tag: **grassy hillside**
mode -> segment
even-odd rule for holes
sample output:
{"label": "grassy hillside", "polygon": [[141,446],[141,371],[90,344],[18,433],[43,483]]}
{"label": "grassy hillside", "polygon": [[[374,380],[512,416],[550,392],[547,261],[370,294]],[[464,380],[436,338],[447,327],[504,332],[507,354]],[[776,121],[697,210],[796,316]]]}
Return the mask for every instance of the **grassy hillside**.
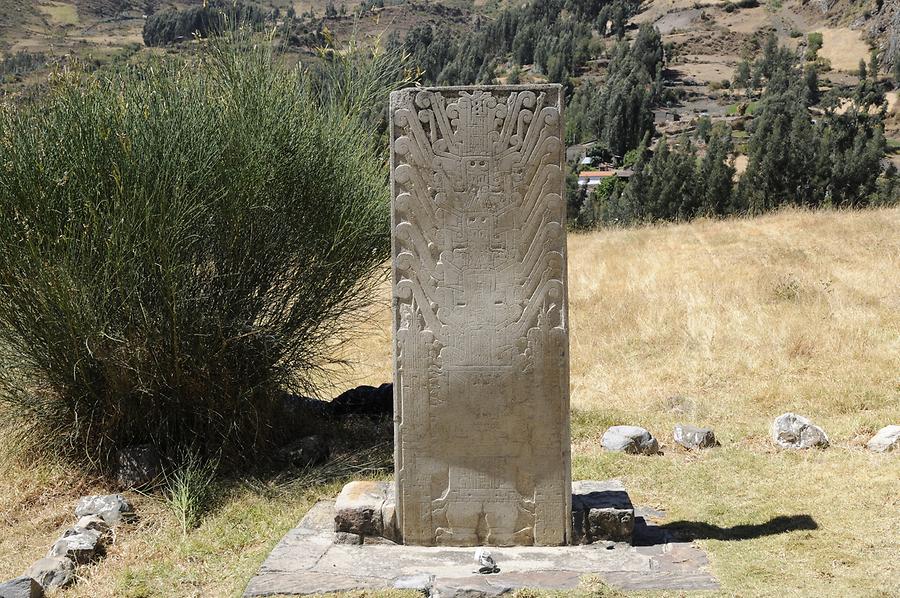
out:
{"label": "grassy hillside", "polygon": [[[701,543],[708,550],[724,596],[895,596],[900,594],[900,456],[869,454],[862,446],[875,430],[900,418],[900,209],[854,212],[783,212],[759,218],[570,235],[571,360],[575,479],[621,477],[637,503],[665,510],[674,530]],[[174,518],[158,500],[133,495],[143,521],[122,531],[105,561],[84,571],[84,576],[66,597],[236,596],[282,534],[295,524],[316,497],[336,493],[341,481],[324,481],[386,463],[365,454],[355,465],[345,461],[298,476],[260,478],[230,487],[200,528],[183,536]],[[0,479],[0,578],[15,576],[46,550],[55,535],[71,523],[71,511],[78,494],[113,490],[94,480],[77,479],[60,465],[6,460]],[[388,301],[372,314],[371,326],[345,353],[357,364],[341,384],[378,383],[391,379]],[[771,419],[789,409],[809,416],[829,433],[833,445],[825,451],[787,452],[773,449],[767,437]],[[621,423],[643,424],[660,439],[665,454],[656,458],[603,453],[598,442],[606,426]],[[699,454],[685,453],[671,442],[671,428],[676,421],[713,426],[724,446]],[[818,529],[793,529],[775,517],[811,517]],[[383,430],[369,431],[369,443],[384,442]]]}

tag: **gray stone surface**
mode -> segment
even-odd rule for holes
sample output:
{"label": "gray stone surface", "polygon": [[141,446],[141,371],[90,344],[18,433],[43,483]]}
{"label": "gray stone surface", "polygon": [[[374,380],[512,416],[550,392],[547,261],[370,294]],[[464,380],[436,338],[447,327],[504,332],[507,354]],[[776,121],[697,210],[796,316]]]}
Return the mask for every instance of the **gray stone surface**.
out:
{"label": "gray stone surface", "polygon": [[[634,589],[697,590],[718,589],[718,582],[709,572],[705,553],[691,543],[670,542],[664,533],[646,533],[640,547],[619,543],[549,547],[491,547],[492,556],[500,568],[500,573],[485,576],[475,573],[474,548],[389,545],[342,545],[333,543],[334,501],[320,501],[279,543],[246,588],[244,597],[312,594],[356,590],[372,590],[399,587],[422,590],[430,585],[431,596],[497,595],[521,588],[568,590],[576,587],[581,576],[599,576],[612,585],[625,590]],[[656,543],[646,538],[662,538]],[[643,531],[658,529],[651,525]]]}
{"label": "gray stone surface", "polygon": [[0,583],[0,598],[44,598],[44,592],[41,587],[34,579],[24,576]]}
{"label": "gray stone surface", "polygon": [[559,545],[569,541],[570,448],[568,382],[568,331],[565,236],[563,91],[560,85],[410,88],[391,93],[390,110],[392,211],[394,379],[397,499],[397,526],[405,544],[459,546]]}
{"label": "gray stone surface", "polygon": [[830,445],[828,438],[824,431],[805,417],[790,412],[781,415],[774,420],[771,431],[773,442],[783,448],[803,449],[812,448],[826,448]]}
{"label": "gray stone surface", "polygon": [[158,452],[150,445],[139,445],[121,449],[117,456],[118,465],[117,474],[117,481],[122,488],[138,488],[150,485],[160,476],[160,465]]}
{"label": "gray stone surface", "polygon": [[38,582],[45,589],[52,589],[66,587],[75,581],[74,568],[74,563],[69,558],[63,557],[44,557],[35,562],[25,571],[24,576],[32,578]]}
{"label": "gray stone surface", "polygon": [[104,495],[86,496],[81,498],[78,503],[75,510],[75,516],[80,518],[86,516],[97,516],[104,520],[108,525],[116,525],[121,522],[131,520],[134,516],[134,512],[132,507],[122,495],[116,494],[114,495]]}
{"label": "gray stone surface", "polygon": [[619,425],[608,428],[604,433],[601,440],[601,444],[605,449],[616,452],[623,452],[634,454],[655,455],[659,453],[658,441],[644,428],[636,426]]}
{"label": "gray stone surface", "polygon": [[880,430],[868,441],[867,446],[868,449],[875,452],[888,452],[897,450],[900,451],[900,425],[888,425]]}
{"label": "gray stone surface", "polygon": [[635,524],[635,510],[622,483],[618,480],[606,481],[581,481],[573,482],[572,491],[573,539],[575,543],[587,544],[600,541],[631,542]]}
{"label": "gray stone surface", "polygon": [[71,529],[66,531],[64,536],[56,541],[48,552],[46,557],[64,557],[70,559],[77,564],[84,564],[90,562],[98,555],[98,551],[102,549],[101,533],[93,530],[81,530]]}
{"label": "gray stone surface", "polygon": [[713,430],[708,428],[703,428],[682,424],[676,424],[674,428],[673,437],[674,441],[685,448],[693,450],[709,448],[719,446]]}

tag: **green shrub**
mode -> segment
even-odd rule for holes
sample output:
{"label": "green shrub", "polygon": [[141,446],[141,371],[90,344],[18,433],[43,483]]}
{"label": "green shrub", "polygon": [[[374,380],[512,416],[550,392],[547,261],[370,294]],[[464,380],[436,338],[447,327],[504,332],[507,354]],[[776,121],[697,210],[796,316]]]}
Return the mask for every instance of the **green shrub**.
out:
{"label": "green shrub", "polygon": [[819,32],[810,32],[808,35],[808,39],[806,55],[806,60],[812,62],[816,61],[818,52],[823,47],[823,35]]}
{"label": "green shrub", "polygon": [[275,441],[280,431],[279,393],[286,389],[309,393],[329,360],[328,348],[359,324],[351,315],[372,299],[372,289],[389,252],[389,217],[384,144],[360,114],[374,103],[385,106],[389,88],[398,84],[402,71],[395,57],[382,55],[366,61],[332,57],[315,77],[305,70],[286,68],[268,45],[235,38],[211,43],[209,50],[189,65],[160,61],[109,80],[72,72],[59,75],[47,96],[23,106],[0,105],[0,365],[0,399],[26,439],[105,465],[117,447],[147,442],[170,454],[189,444],[204,454],[248,457]]}
{"label": "green shrub", "polygon": [[190,6],[183,9],[169,8],[151,15],[145,20],[142,35],[144,42],[147,46],[164,46],[183,41],[191,41],[194,36],[205,38],[214,33],[228,29],[230,23],[241,23],[258,29],[263,26],[266,16],[262,8],[254,4],[233,0],[213,0],[198,6]]}

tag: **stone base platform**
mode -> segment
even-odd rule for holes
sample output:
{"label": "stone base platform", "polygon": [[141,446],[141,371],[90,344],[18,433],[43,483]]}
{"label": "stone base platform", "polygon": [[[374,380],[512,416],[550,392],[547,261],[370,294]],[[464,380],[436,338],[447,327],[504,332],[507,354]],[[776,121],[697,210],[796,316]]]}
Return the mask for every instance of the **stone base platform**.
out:
{"label": "stone base platform", "polygon": [[335,544],[335,501],[320,501],[279,543],[245,590],[244,597],[305,595],[356,590],[403,589],[417,590],[427,596],[445,598],[453,596],[496,596],[522,588],[568,590],[577,589],[583,577],[598,577],[611,586],[624,590],[695,590],[718,589],[718,583],[708,570],[708,561],[704,552],[690,542],[672,542],[663,528],[648,523],[647,519],[662,516],[659,512],[636,508],[632,543],[603,541],[585,545],[553,547],[491,547],[490,551],[500,570],[499,574],[477,574],[473,548],[407,546],[392,544]]}

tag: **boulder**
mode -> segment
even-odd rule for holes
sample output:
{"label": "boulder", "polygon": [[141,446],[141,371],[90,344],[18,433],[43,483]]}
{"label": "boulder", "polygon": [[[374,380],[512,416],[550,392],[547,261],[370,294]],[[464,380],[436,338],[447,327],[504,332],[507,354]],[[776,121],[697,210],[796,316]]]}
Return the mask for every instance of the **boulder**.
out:
{"label": "boulder", "polygon": [[332,410],[336,416],[356,415],[363,415],[381,417],[390,417],[393,413],[393,383],[385,383],[377,388],[370,386],[360,386],[342,393],[331,402]]}
{"label": "boulder", "polygon": [[771,431],[773,442],[783,448],[803,449],[812,448],[825,448],[829,446],[829,441],[827,436],[821,428],[815,425],[808,419],[802,416],[789,412],[781,415],[774,420]]}
{"label": "boulder", "polygon": [[676,443],[688,449],[694,450],[714,447],[719,446],[712,429],[706,428],[702,428],[681,424],[677,424],[674,428],[673,438]]}
{"label": "boulder", "polygon": [[381,536],[383,531],[382,509],[387,498],[391,482],[361,481],[354,481],[345,485],[335,502],[335,531],[356,534],[363,536]]}
{"label": "boulder", "polygon": [[611,451],[650,455],[658,454],[659,450],[658,442],[646,429],[635,426],[612,426],[606,430],[602,437],[601,443],[604,448]]}
{"label": "boulder", "polygon": [[30,577],[24,576],[0,583],[0,598],[44,598],[44,593],[43,589],[39,583]]}
{"label": "boulder", "polygon": [[635,523],[634,507],[622,483],[618,480],[606,481],[577,481],[572,483],[573,543],[587,544],[599,541],[632,542]]}
{"label": "boulder", "polygon": [[131,506],[122,495],[117,494],[113,495],[106,495],[86,496],[81,498],[76,506],[75,513],[76,517],[92,516],[96,516],[102,519],[108,524],[113,526],[123,521],[128,521],[134,518],[134,512]]}
{"label": "boulder", "polygon": [[55,542],[47,554],[48,558],[59,557],[67,558],[78,564],[90,563],[102,551],[101,533],[90,530],[83,530],[71,529],[66,531],[62,537]]}
{"label": "boulder", "polygon": [[73,561],[66,557],[44,557],[35,562],[25,571],[24,575],[33,579],[39,583],[42,588],[46,590],[66,587],[75,581],[74,566]]}
{"label": "boulder", "polygon": [[896,450],[900,451],[900,425],[888,425],[877,432],[868,442],[866,446],[870,450],[876,452],[890,452]]}
{"label": "boulder", "polygon": [[281,448],[278,452],[278,459],[296,466],[301,467],[312,466],[321,464],[327,461],[330,456],[330,448],[328,443],[322,436],[316,435],[313,435],[304,437]]}
{"label": "boulder", "polygon": [[122,488],[138,488],[148,486],[158,479],[160,475],[160,466],[158,453],[152,445],[139,445],[119,450],[117,457],[118,466],[117,473],[117,481]]}

